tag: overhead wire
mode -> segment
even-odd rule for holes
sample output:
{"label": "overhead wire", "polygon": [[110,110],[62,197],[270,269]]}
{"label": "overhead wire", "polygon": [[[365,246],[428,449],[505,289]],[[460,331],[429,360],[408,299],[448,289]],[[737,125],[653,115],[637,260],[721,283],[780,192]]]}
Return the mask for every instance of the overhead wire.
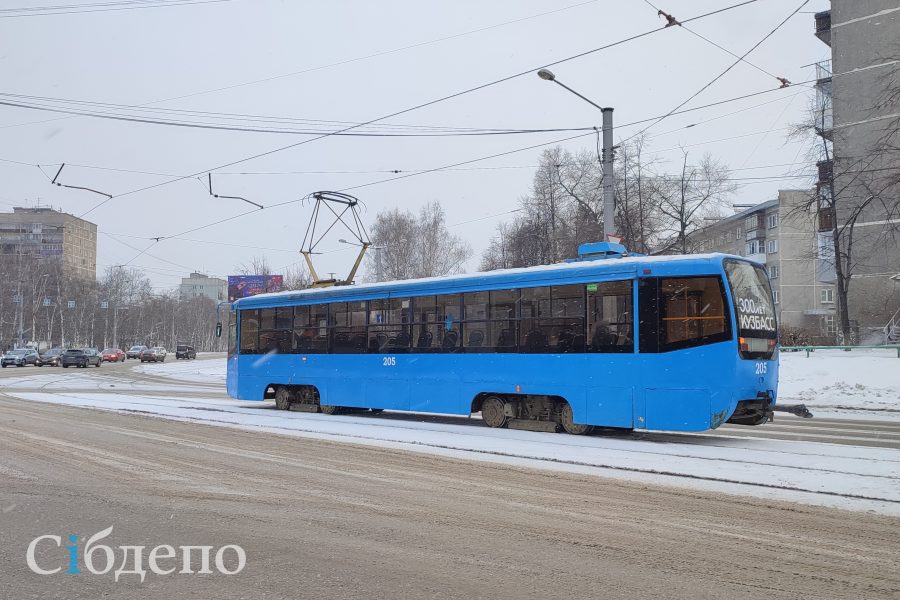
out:
{"label": "overhead wire", "polygon": [[[205,173],[222,169],[314,142],[339,133],[347,132],[362,126],[386,120],[474,92],[535,72],[539,67],[526,70],[432,100],[390,113],[367,121],[358,125],[350,126],[339,131],[325,134],[248,156],[213,167],[155,184],[134,189],[113,197],[120,198],[164,186]],[[662,29],[656,28],[623,39],[542,65],[540,67],[549,67],[573,60],[656,33]],[[705,18],[754,3],[759,0],[743,0],[742,2],[708,12],[686,20],[685,23]],[[106,199],[78,216],[82,217],[101,207],[112,199]]]}
{"label": "overhead wire", "polygon": [[156,8],[163,8],[194,5],[226,3],[234,0],[173,0],[169,1],[161,0],[157,1],[149,0],[125,0],[127,1],[73,5],[62,5],[43,7],[28,7],[0,9],[0,18],[22,18],[42,16],[67,15],[75,14],[108,12]]}
{"label": "overhead wire", "polygon": [[642,134],[660,122],[664,120],[689,103],[702,93],[713,85],[723,77],[774,34],[806,5],[811,0],[803,0],[799,7],[793,11],[775,27],[767,33],[757,42],[721,72],[686,99],[666,114],[644,128],[626,140],[627,141]]}
{"label": "overhead wire", "polygon": [[[149,102],[141,106],[146,106],[188,98],[257,84],[335,67],[425,46],[482,32],[572,9],[596,2],[598,0],[588,0],[582,2],[535,14],[458,33],[383,51],[373,53],[327,64],[255,80],[173,96]],[[58,118],[12,125],[6,127],[15,127],[49,122],[73,117],[60,117]]]}

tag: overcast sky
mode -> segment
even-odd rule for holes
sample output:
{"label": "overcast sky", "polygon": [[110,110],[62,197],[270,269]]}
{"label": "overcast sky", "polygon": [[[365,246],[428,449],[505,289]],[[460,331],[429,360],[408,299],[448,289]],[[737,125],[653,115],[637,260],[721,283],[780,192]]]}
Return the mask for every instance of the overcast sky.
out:
{"label": "overcast sky", "polygon": [[[365,122],[663,26],[650,4],[639,0],[343,1],[235,0],[159,8],[111,10],[25,17],[9,9],[113,0],[9,0],[0,4],[0,102],[38,104],[137,117],[272,128],[272,118],[289,119],[274,126],[308,132],[310,125],[295,120]],[[224,277],[255,255],[265,256],[277,272],[296,262],[311,208],[298,200],[315,190],[339,190],[394,177],[390,170],[412,171],[439,167],[578,135],[574,132],[448,137],[329,137],[224,168],[213,178],[217,194],[245,197],[262,205],[283,204],[172,239],[151,241],[253,210],[248,203],[208,196],[204,183],[191,178],[135,193],[129,192],[307,140],[312,135],[213,130],[131,122],[0,106],[0,210],[41,203],[79,216],[106,199],[101,195],[49,185],[60,163],[68,163],[58,181],[118,195],[84,217],[98,224],[98,275],[108,266],[127,263],[144,269],[159,289],[175,286],[192,268]],[[719,74],[736,59],[681,28],[672,28],[552,67],[559,79],[599,104],[613,106],[617,126],[667,113]],[[786,127],[800,120],[814,91],[808,86],[798,86],[668,118],[650,129],[649,149],[669,172],[676,172],[681,144],[699,159],[706,151],[725,162],[741,178],[795,175],[804,155],[803,145],[786,139]],[[496,227],[529,189],[541,147],[467,165],[352,190],[366,205],[363,217],[368,225],[383,208],[399,207],[415,211],[428,200],[441,201],[453,231],[471,243],[476,255],[466,268],[472,272]],[[599,126],[601,112],[556,86],[529,74],[384,121],[419,128],[368,127],[368,133],[424,132],[424,128],[541,129]],[[813,36],[813,12],[828,8],[827,0],[812,0],[747,58],[763,70],[799,83],[815,77],[809,64],[827,58],[830,50]],[[802,0],[760,0],[689,24],[690,28],[740,56],[802,4]],[[692,101],[688,108],[779,87],[775,78],[743,62]],[[771,199],[780,188],[806,187],[808,180],[744,179],[735,201],[753,203]],[[322,243],[321,271],[348,271],[354,252],[336,241],[347,234],[338,232]],[[707,0],[656,0],[652,3],[683,20],[733,3]],[[162,111],[158,108],[249,115],[254,119]],[[594,146],[590,135],[561,144],[572,151]],[[617,141],[637,132],[643,125],[616,127]],[[9,94],[91,102],[87,104],[21,98]],[[145,110],[95,105],[147,105]]]}

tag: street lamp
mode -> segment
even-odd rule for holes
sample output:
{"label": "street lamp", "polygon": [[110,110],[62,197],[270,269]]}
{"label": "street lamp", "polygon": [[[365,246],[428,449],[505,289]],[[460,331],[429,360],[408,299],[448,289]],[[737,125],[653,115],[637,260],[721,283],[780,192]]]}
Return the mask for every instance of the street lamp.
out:
{"label": "street lamp", "polygon": [[553,82],[595,107],[602,111],[602,123],[603,145],[601,162],[603,170],[603,199],[604,221],[604,236],[607,241],[615,234],[614,211],[615,211],[614,198],[613,140],[613,107],[603,107],[559,81],[553,73],[547,69],[541,69],[536,73],[541,79]]}
{"label": "street lamp", "polygon": [[[379,282],[383,281],[382,255],[381,252],[384,248],[383,246],[373,245],[369,245],[367,246],[375,251],[376,273],[376,281]],[[352,242],[342,238],[338,240],[338,242],[359,247],[363,247],[363,245]]]}

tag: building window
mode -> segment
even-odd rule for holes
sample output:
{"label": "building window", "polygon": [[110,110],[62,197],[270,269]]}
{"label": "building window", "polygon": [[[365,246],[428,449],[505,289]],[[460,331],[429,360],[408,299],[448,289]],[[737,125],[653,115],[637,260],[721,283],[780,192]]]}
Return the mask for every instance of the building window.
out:
{"label": "building window", "polygon": [[823,317],[823,323],[826,334],[835,334],[836,332],[835,321],[835,317],[832,315]]}
{"label": "building window", "polygon": [[761,244],[760,240],[752,240],[747,243],[745,248],[746,250],[745,256],[749,256],[761,253]]}
{"label": "building window", "polygon": [[777,213],[772,213],[767,216],[767,224],[769,229],[777,228],[779,220]]}
{"label": "building window", "polygon": [[826,234],[817,234],[817,258],[828,261],[833,261],[835,256],[834,247],[834,240],[830,233]]}
{"label": "building window", "polygon": [[725,232],[725,241],[726,243],[730,243],[732,240],[732,235],[731,230],[729,230]]}
{"label": "building window", "polygon": [[740,226],[736,228],[736,239],[740,239],[743,235],[743,230]]}
{"label": "building window", "polygon": [[768,267],[768,270],[770,279],[777,279],[779,275],[779,269],[778,265],[773,265]]}
{"label": "building window", "polygon": [[774,290],[772,291],[774,304],[778,305],[780,301],[780,295],[778,290]]}
{"label": "building window", "polygon": [[752,215],[754,216],[747,217],[745,220],[744,226],[747,231],[751,231],[757,228],[758,219],[756,215]]}
{"label": "building window", "polygon": [[834,303],[834,290],[831,288],[820,289],[820,295],[821,303],[825,304],[829,304]]}
{"label": "building window", "polygon": [[777,253],[778,251],[778,241],[776,240],[769,240],[767,243],[767,253],[772,254]]}

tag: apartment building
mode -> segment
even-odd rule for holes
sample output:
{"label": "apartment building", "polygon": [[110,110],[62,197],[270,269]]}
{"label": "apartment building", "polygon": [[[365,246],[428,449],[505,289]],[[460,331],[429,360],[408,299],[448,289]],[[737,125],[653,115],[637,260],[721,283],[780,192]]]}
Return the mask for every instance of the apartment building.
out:
{"label": "apartment building", "polygon": [[181,299],[199,296],[204,296],[216,302],[227,300],[227,280],[213,277],[197,272],[193,272],[186,278],[182,278],[179,290]]}
{"label": "apartment building", "polygon": [[832,343],[835,335],[834,254],[829,232],[819,232],[820,226],[814,190],[781,190],[777,197],[716,221],[691,235],[691,243],[697,252],[720,252],[743,256],[766,265],[771,281],[780,325],[802,329],[818,343]]}
{"label": "apartment building", "polygon": [[831,59],[816,65],[816,103],[815,126],[825,152],[819,165],[818,198],[824,218],[839,230],[843,269],[850,272],[848,307],[850,318],[858,328],[860,341],[875,340],[879,331],[892,341],[900,340],[900,286],[898,282],[900,271],[900,42],[900,0],[832,0],[830,10],[814,14],[815,35],[831,49]]}
{"label": "apartment building", "polygon": [[[23,259],[41,261],[48,266],[58,266],[62,275],[69,278],[77,278],[93,282],[96,278],[97,242],[97,228],[95,224],[66,213],[60,212],[48,207],[14,207],[12,213],[0,213],[0,272],[12,273]],[[54,268],[43,268],[47,272],[57,272]]]}

